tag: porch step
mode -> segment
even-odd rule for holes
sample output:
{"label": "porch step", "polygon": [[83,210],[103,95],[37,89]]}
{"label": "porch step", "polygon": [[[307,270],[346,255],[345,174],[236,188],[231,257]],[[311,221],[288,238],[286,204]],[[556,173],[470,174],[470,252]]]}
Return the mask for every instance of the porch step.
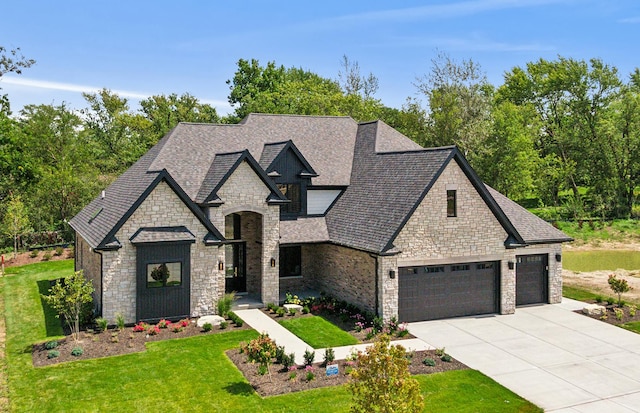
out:
{"label": "porch step", "polygon": [[241,297],[234,301],[232,306],[232,310],[259,309],[266,306],[260,301],[256,299],[248,297]]}

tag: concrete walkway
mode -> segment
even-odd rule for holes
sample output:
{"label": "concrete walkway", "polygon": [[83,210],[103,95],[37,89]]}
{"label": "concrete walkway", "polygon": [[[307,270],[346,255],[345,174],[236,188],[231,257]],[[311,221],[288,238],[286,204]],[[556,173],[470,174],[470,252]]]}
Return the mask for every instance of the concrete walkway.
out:
{"label": "concrete walkway", "polygon": [[640,412],[640,335],[572,312],[585,304],[565,298],[562,304],[518,308],[515,314],[453,319],[413,323],[409,325],[410,332],[434,347],[446,347],[447,352],[460,361],[480,371],[514,392],[550,412],[560,413],[579,412]]}
{"label": "concrete walkway", "polygon": [[[295,353],[295,363],[300,365],[304,364],[304,354],[306,350],[315,350],[315,362],[322,361],[325,350],[324,348],[314,349],[278,323],[258,309],[235,310],[234,312],[240,317],[249,325],[257,331],[261,333],[266,333],[279,345],[284,346],[287,353]],[[335,360],[344,360],[354,351],[363,351],[371,344],[357,344],[359,345],[336,347],[334,348]],[[407,339],[396,342],[407,349],[416,351],[429,349],[428,345],[422,340],[418,339]]]}

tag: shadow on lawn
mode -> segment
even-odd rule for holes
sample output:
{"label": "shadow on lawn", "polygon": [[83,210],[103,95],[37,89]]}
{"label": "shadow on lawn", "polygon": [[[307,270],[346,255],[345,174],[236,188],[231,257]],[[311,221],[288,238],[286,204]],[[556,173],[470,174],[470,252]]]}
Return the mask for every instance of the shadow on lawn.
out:
{"label": "shadow on lawn", "polygon": [[37,282],[39,291],[41,304],[45,318],[45,324],[46,332],[47,336],[57,336],[64,335],[64,331],[61,324],[61,319],[57,317],[56,312],[42,299],[42,295],[48,295],[50,289],[52,285],[50,280],[41,280]]}
{"label": "shadow on lawn", "polygon": [[255,393],[254,388],[248,383],[239,381],[239,382],[232,383],[224,387],[227,392],[233,395],[240,395],[245,396],[250,395]]}

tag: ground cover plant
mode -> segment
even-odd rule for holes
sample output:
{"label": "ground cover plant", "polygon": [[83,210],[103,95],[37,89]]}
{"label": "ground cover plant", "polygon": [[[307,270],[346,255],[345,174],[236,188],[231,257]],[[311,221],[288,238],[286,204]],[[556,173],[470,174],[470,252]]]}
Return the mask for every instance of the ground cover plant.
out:
{"label": "ground cover plant", "polygon": [[[50,411],[80,412],[93,411],[155,411],[159,410],[205,412],[213,411],[312,412],[325,411],[328,405],[334,412],[349,412],[351,397],[345,386],[333,386],[263,398],[256,393],[253,387],[224,353],[229,349],[238,355],[239,344],[259,337],[253,329],[238,330],[228,329],[218,334],[201,334],[187,338],[146,342],[147,351],[119,356],[76,361],[43,367],[33,367],[31,349],[33,344],[61,340],[64,333],[59,319],[46,315],[40,296],[40,285],[69,274],[74,269],[71,261],[52,261],[39,264],[12,268],[8,276],[0,279],[0,292],[7,306],[0,307],[0,319],[6,318],[6,363],[10,386],[8,392],[11,412]],[[425,401],[425,411],[438,412],[458,411],[527,412],[541,410],[474,370],[459,370],[436,374],[417,375]],[[311,383],[321,380],[320,369]],[[416,354],[413,360],[422,365],[422,360]],[[278,374],[273,367],[274,380]]]}

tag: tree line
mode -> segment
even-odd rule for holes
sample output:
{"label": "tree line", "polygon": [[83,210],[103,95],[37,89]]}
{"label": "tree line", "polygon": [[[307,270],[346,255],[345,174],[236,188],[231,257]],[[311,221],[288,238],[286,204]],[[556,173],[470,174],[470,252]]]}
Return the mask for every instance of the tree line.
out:
{"label": "tree line", "polygon": [[[455,61],[445,53],[437,53],[427,74],[414,80],[416,95],[407,99],[400,109],[387,106],[375,96],[379,80],[372,74],[362,75],[358,64],[344,55],[336,79],[323,77],[306,69],[239,59],[234,75],[227,81],[233,113],[223,116],[188,93],[152,96],[141,101],[139,109],[131,109],[128,100],[107,89],[83,95],[87,106],[78,110],[65,105],[28,105],[13,115],[6,94],[0,98],[0,215],[4,237],[0,247],[20,242],[32,245],[57,240],[73,240],[67,221],[179,122],[237,123],[251,112],[288,114],[352,116],[356,121],[382,120],[425,147],[457,144],[484,181],[511,198],[536,207],[561,207],[545,210],[571,218],[599,217],[616,218],[638,215],[634,192],[640,181],[640,72],[638,68],[624,80],[616,68],[596,59],[584,61],[561,57],[554,60],[540,59],[504,73],[504,83],[497,87],[489,83],[479,64],[471,60]],[[0,47],[0,75],[28,68],[35,62],[22,56],[19,49],[10,50]]]}

